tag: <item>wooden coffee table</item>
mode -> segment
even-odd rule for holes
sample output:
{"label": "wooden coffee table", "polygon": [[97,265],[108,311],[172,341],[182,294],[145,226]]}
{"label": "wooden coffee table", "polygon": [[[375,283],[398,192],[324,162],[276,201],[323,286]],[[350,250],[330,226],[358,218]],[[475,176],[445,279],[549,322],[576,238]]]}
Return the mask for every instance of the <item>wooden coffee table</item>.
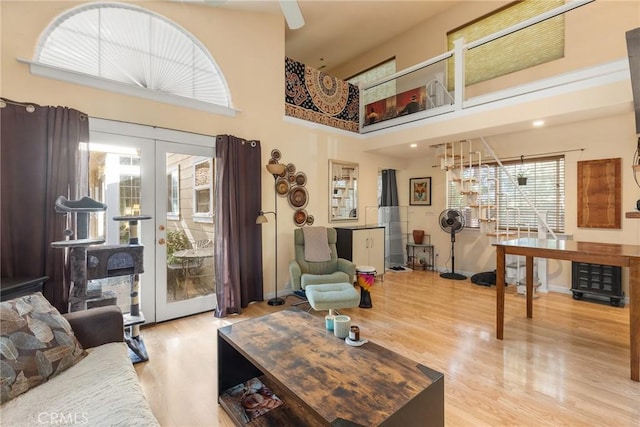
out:
{"label": "wooden coffee table", "polygon": [[[251,421],[252,426],[284,425],[299,426],[444,426],[444,375],[372,342],[356,347],[349,346],[324,328],[324,320],[303,311],[293,309],[282,311],[237,323],[218,329],[218,389],[220,395],[229,388],[255,377],[260,378],[285,404]],[[372,339],[364,329],[360,334],[365,338]],[[240,420],[235,420],[238,425],[243,425]]]}

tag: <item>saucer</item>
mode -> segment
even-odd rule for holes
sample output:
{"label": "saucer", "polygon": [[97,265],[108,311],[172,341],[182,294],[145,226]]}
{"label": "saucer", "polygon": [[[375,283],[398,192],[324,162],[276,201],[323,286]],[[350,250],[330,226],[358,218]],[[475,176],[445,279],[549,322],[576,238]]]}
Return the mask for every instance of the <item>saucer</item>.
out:
{"label": "saucer", "polygon": [[361,346],[369,341],[366,339],[362,339],[358,341],[351,340],[349,337],[346,337],[345,340],[346,343],[351,346],[357,346],[355,347]]}

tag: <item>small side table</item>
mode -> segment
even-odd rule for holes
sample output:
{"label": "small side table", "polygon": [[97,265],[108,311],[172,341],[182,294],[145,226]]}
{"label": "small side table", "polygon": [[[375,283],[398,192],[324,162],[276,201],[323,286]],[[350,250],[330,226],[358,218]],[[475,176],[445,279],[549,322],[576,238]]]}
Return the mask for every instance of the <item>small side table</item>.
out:
{"label": "small side table", "polygon": [[[415,270],[417,269],[428,270],[426,269],[433,270],[434,268],[434,246],[431,244],[424,244],[406,243],[407,251],[407,266]],[[418,258],[416,258],[416,252],[418,253],[418,257],[422,252],[425,256],[425,262],[423,263],[418,262]]]}

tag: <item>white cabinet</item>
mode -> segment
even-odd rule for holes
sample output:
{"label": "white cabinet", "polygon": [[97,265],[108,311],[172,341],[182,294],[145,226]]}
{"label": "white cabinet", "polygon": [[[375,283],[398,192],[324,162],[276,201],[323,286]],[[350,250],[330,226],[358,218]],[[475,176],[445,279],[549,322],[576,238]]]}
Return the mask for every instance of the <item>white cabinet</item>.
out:
{"label": "white cabinet", "polygon": [[385,269],[385,228],[380,226],[375,226],[369,227],[365,226],[363,227],[355,227],[335,228],[337,232],[337,250],[338,256],[352,261],[358,266],[371,266],[376,269],[377,277],[382,279]]}

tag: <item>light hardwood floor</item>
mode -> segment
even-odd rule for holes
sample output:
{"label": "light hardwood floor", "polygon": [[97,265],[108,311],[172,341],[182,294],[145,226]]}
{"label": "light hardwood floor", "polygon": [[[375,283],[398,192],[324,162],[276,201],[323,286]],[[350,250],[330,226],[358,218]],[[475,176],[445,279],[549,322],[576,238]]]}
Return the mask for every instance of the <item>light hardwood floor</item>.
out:
{"label": "light hardwood floor", "polygon": [[[526,319],[525,298],[515,294],[515,287],[508,287],[505,306],[505,330],[503,342],[495,339],[495,287],[476,286],[469,281],[453,281],[440,278],[436,273],[416,271],[401,273],[388,272],[383,283],[378,281],[372,289],[373,309],[342,309],[360,328],[362,337],[367,338],[443,373],[445,377],[445,421],[450,426],[640,426],[640,384],[629,379],[629,310],[606,304],[572,300],[571,295],[543,294],[534,300],[534,319]],[[155,415],[163,426],[231,426],[231,422],[217,403],[216,331],[218,327],[285,308],[300,299],[290,295],[285,306],[272,307],[263,302],[252,304],[240,315],[218,320],[210,312],[143,328],[142,333],[151,360],[135,366]],[[319,323],[323,325],[325,312],[314,312]]]}

